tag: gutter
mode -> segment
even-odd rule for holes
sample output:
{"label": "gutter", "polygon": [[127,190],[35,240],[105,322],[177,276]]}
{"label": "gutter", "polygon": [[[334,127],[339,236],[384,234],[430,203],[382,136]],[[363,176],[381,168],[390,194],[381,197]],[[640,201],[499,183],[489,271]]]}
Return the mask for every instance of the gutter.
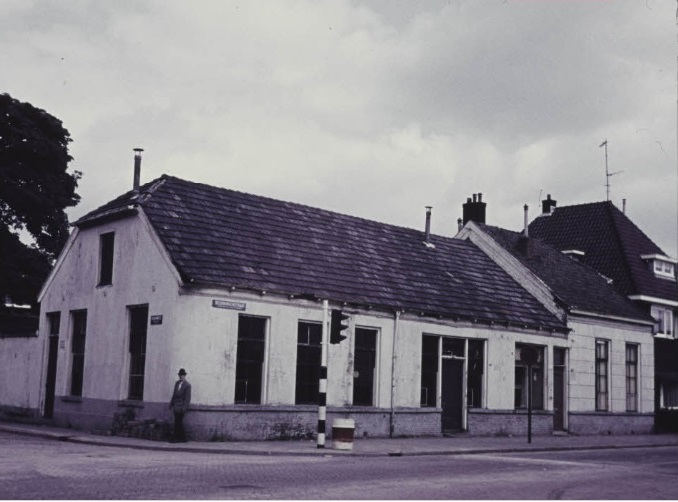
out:
{"label": "gutter", "polygon": [[570,314],[609,320],[618,321],[642,325],[649,326],[654,326],[655,323],[653,321],[637,319],[619,316],[604,314],[581,310],[575,309],[570,309],[569,312]]}

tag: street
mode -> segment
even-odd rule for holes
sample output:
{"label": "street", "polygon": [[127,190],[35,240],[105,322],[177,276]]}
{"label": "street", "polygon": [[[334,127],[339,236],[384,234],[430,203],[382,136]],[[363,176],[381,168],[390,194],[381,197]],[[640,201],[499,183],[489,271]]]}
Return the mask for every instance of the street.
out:
{"label": "street", "polygon": [[386,457],[359,457],[333,456],[330,450],[324,457],[235,455],[167,452],[78,444],[47,439],[0,433],[0,499],[678,499],[678,447],[662,447],[554,452]]}

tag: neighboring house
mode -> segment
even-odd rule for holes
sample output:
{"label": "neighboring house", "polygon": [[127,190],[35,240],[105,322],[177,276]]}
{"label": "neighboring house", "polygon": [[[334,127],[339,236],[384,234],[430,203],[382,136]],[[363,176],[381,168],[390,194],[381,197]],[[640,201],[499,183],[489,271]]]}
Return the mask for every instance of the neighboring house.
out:
{"label": "neighboring house", "polygon": [[678,340],[676,334],[676,319],[678,311],[678,286],[676,280],[677,260],[667,255],[622,212],[610,201],[560,207],[556,207],[556,202],[549,196],[542,204],[542,214],[528,225],[530,235],[543,240],[558,249],[577,257],[581,261],[612,280],[612,285],[655,319],[655,395],[656,429],[678,431]]}
{"label": "neighboring house", "polygon": [[[456,237],[469,240],[478,246],[547,308],[566,323],[570,331],[567,338],[547,362],[548,374],[553,380],[553,404],[555,428],[578,434],[605,433],[650,433],[653,427],[654,349],[652,338],[652,319],[634,304],[612,288],[601,275],[539,240],[514,232],[469,220]],[[516,368],[516,380],[520,376]]]}

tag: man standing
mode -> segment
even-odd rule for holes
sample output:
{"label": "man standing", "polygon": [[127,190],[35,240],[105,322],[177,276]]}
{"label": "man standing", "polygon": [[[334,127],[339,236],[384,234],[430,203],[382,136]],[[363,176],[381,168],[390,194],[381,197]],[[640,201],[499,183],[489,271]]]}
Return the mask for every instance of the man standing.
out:
{"label": "man standing", "polygon": [[185,378],[187,373],[183,367],[178,372],[179,379],[175,384],[173,394],[169,404],[170,409],[174,411],[174,436],[173,440],[176,442],[186,442],[186,440],[183,422],[184,415],[188,409],[191,398],[191,385]]}

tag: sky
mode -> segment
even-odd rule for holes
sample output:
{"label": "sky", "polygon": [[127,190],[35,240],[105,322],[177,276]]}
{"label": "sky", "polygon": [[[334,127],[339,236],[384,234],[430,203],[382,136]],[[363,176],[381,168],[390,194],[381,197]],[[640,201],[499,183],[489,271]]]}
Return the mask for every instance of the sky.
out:
{"label": "sky", "polygon": [[0,91],[45,110],[61,120],[72,136],[70,171],[81,171],[79,206],[67,210],[70,222],[133,187],[133,147],[144,148],[141,183],[166,175],[303,204],[406,227],[424,229],[426,206],[432,206],[431,232],[449,236],[455,235],[463,201],[479,192],[487,204],[487,223],[514,230],[523,229],[523,205],[528,204],[530,221],[541,212],[540,200],[549,194],[562,206],[607,200],[606,180],[610,182],[610,199],[621,209],[626,198],[626,214],[670,256],[678,256],[677,55],[676,1],[670,0],[427,0],[214,1],[138,0],[124,2],[0,0]]}

